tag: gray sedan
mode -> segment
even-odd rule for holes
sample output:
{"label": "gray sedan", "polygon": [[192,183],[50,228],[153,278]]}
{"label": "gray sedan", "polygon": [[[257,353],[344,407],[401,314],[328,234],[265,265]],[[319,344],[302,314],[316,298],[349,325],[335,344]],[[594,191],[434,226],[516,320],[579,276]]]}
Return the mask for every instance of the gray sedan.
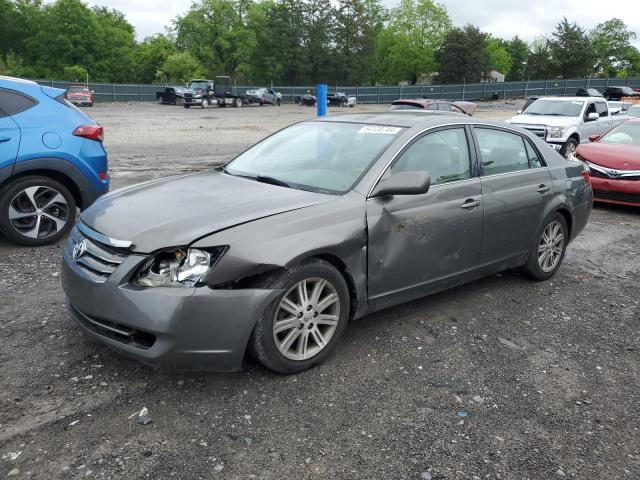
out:
{"label": "gray sedan", "polygon": [[592,204],[592,191],[580,163],[566,160],[533,135],[523,130],[468,117],[391,112],[334,116],[295,124],[261,141],[219,169],[127,187],[104,196],[82,214],[63,252],[62,279],[69,311],[82,330],[120,352],[146,363],[181,369],[239,370],[247,351],[274,372],[300,372],[326,359],[338,343],[349,320],[507,269],[518,268],[534,280],[548,280],[560,268],[567,246],[587,224]]}

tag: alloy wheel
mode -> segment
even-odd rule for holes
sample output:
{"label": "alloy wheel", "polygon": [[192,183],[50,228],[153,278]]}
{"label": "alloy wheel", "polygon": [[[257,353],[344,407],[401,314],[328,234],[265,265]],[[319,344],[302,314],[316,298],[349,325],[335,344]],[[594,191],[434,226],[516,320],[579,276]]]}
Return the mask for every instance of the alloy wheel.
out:
{"label": "alloy wheel", "polygon": [[36,239],[47,238],[63,230],[69,218],[69,207],[63,195],[53,188],[45,186],[31,186],[21,191],[15,195],[9,204],[8,218],[12,226],[17,232],[25,237]]}
{"label": "alloy wheel", "polygon": [[563,228],[559,222],[553,221],[546,227],[541,236],[538,247],[538,264],[543,272],[548,273],[554,270],[560,261],[563,251],[565,239]]}
{"label": "alloy wheel", "polygon": [[277,307],[273,324],[273,337],[278,351],[286,358],[299,361],[308,359],[316,355],[326,347],[337,328],[340,316],[340,300],[335,287],[325,279],[317,278],[310,278],[301,281],[288,290]]}

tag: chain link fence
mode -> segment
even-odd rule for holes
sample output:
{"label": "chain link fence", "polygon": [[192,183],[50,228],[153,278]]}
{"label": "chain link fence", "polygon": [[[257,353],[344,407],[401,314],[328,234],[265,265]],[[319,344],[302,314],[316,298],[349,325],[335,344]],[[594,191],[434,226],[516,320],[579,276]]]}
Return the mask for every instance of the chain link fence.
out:
{"label": "chain link fence", "polygon": [[[348,95],[357,97],[357,102],[364,104],[388,104],[397,99],[404,98],[422,98],[478,101],[499,98],[517,98],[548,95],[561,96],[574,96],[578,88],[595,88],[601,91],[608,86],[629,86],[633,88],[640,88],[640,77],[638,78],[616,78],[543,80],[495,83],[472,83],[445,85],[391,86],[329,86],[329,92],[336,91],[344,92]],[[157,101],[156,92],[164,90],[165,85],[96,83],[90,83],[89,86],[95,93],[96,102],[153,102]],[[297,97],[309,93],[315,93],[315,86],[273,86],[274,89],[282,94],[284,103],[294,103]],[[51,80],[36,80],[39,84],[65,89],[76,82],[70,82]],[[235,86],[236,94],[243,95],[248,89],[259,88],[256,86]]]}

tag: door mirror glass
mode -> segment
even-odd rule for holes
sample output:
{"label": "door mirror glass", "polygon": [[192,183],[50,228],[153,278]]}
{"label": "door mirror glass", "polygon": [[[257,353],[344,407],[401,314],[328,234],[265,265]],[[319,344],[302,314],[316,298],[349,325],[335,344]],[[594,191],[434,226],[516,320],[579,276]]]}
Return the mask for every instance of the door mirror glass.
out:
{"label": "door mirror glass", "polygon": [[396,195],[418,195],[428,193],[430,186],[430,175],[425,171],[418,171],[414,172],[400,172],[392,174],[388,177],[380,181],[372,193],[372,197],[380,197]]}

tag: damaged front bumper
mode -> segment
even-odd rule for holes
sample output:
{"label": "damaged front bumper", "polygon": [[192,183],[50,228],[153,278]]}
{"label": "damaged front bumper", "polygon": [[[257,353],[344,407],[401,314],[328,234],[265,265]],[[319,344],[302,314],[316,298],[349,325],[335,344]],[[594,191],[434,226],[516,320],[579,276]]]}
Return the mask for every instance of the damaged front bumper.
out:
{"label": "damaged front bumper", "polygon": [[182,370],[233,371],[241,369],[248,340],[258,318],[278,294],[280,290],[254,289],[218,290],[207,287],[189,288],[172,288],[168,287],[140,288],[127,281],[147,257],[135,254],[128,255],[106,280],[97,281],[72,257],[74,243],[70,240],[64,250],[61,276],[66,302],[71,316],[85,333],[99,340],[118,352],[146,364]]}

